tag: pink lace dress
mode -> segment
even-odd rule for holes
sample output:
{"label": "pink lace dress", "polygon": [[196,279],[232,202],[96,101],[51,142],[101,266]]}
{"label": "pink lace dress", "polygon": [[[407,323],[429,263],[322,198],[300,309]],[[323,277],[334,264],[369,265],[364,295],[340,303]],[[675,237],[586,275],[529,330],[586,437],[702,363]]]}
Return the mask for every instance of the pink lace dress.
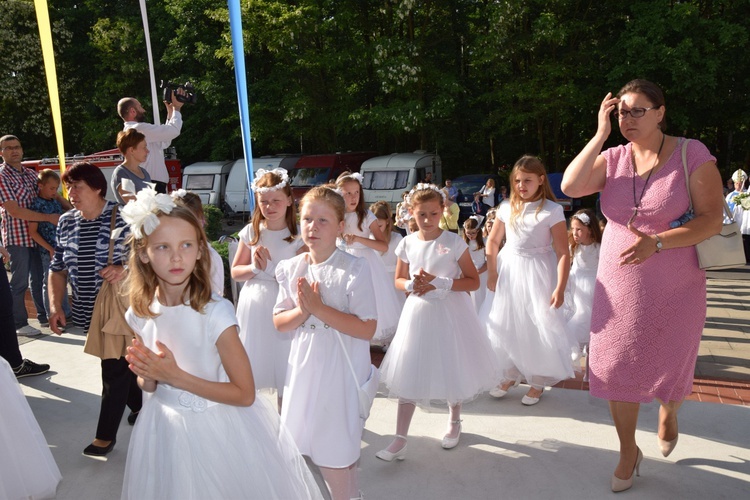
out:
{"label": "pink lace dress", "polygon": [[[635,236],[625,227],[633,212],[633,166],[631,160],[631,143],[606,150],[602,154],[607,161],[607,181],[601,196],[602,210],[608,221],[603,237],[593,303],[590,348],[590,391],[594,396],[609,400],[631,402],[649,402],[655,397],[663,401],[681,400],[691,392],[697,354],[706,316],[706,275],[699,267],[694,247],[670,249],[655,254],[639,265],[619,265],[619,254],[634,242]],[[668,230],[670,222],[679,218],[688,208],[688,198],[681,157],[682,138],[664,166],[652,175],[644,192],[634,226],[646,234],[653,234]],[[690,174],[703,163],[716,160],[702,143],[692,139],[688,145],[687,163]],[[640,196],[646,182],[643,178],[635,176],[636,197]]]}

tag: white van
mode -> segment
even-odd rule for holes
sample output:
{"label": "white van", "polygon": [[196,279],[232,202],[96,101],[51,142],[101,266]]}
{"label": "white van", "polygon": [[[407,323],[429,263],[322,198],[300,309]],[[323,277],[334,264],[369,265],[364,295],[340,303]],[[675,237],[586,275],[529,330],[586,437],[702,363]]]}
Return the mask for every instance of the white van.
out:
{"label": "white van", "polygon": [[[249,213],[249,190],[247,180],[247,171],[245,159],[241,158],[234,162],[228,177],[224,198],[224,203],[223,208],[228,215],[237,215]],[[271,170],[278,167],[286,169],[290,174],[300,156],[298,155],[285,155],[283,156],[265,156],[258,158],[253,158],[253,172],[257,172],[260,169]]]}
{"label": "white van", "polygon": [[375,157],[367,160],[362,164],[360,172],[363,176],[363,189],[365,201],[368,205],[380,201],[387,201],[393,210],[401,200],[403,192],[410,190],[419,182],[423,181],[428,172],[432,174],[432,183],[439,185],[442,181],[442,166],[440,158],[437,154],[419,150],[412,153],[395,153],[390,155]]}
{"label": "white van", "polygon": [[234,161],[199,162],[186,166],[183,170],[183,178],[182,185],[184,189],[191,191],[200,196],[201,200],[204,205],[213,205],[221,208],[221,206],[228,176]]}

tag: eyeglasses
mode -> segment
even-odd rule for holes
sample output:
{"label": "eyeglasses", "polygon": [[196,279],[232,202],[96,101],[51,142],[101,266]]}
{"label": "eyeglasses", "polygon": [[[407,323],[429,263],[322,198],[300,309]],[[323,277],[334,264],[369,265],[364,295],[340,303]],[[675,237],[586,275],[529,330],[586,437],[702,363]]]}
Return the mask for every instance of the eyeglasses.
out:
{"label": "eyeglasses", "polygon": [[639,118],[644,116],[647,111],[655,109],[658,109],[658,107],[652,107],[644,108],[636,107],[629,110],[614,110],[614,114],[621,120],[626,118],[629,115],[634,118]]}

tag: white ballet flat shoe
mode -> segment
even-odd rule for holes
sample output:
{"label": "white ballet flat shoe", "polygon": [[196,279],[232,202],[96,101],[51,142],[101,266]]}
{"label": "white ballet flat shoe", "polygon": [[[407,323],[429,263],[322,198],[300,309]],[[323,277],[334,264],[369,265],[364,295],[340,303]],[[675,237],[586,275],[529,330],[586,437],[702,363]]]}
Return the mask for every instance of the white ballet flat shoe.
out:
{"label": "white ballet flat shoe", "polygon": [[515,388],[519,385],[521,381],[521,377],[519,375],[515,380],[511,386],[506,390],[502,389],[502,386],[510,381],[506,380],[497,386],[489,391],[489,395],[495,398],[500,398],[504,397],[508,393],[511,388]]}
{"label": "white ballet flat shoe", "polygon": [[531,397],[525,394],[521,401],[523,405],[530,406],[536,405],[540,400],[542,395],[544,394],[544,391],[542,390],[538,397]]}
{"label": "white ballet flat shoe", "polygon": [[459,430],[457,436],[454,438],[448,437],[447,435],[443,437],[441,445],[443,449],[451,449],[456,447],[459,441],[461,433],[462,428],[461,424],[462,420],[457,420],[455,421],[451,421],[451,423],[459,425]]}
{"label": "white ballet flat shoe", "polygon": [[[404,443],[402,448],[395,452],[391,452],[386,449],[381,450],[376,453],[376,457],[387,462],[391,462],[395,460],[404,460],[406,455],[407,449],[407,443]],[[394,437],[404,439],[405,442],[407,439],[405,436],[397,435]]]}

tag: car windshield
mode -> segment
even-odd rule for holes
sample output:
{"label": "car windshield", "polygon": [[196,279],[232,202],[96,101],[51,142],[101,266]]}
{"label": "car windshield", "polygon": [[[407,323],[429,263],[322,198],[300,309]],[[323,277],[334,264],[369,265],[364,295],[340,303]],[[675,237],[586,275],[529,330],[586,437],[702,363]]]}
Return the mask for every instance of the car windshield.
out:
{"label": "car windshield", "polygon": [[407,186],[409,170],[400,170],[398,171],[367,171],[363,173],[363,189],[376,190],[390,190],[397,189],[404,190]]}
{"label": "car windshield", "polygon": [[481,176],[476,178],[459,179],[454,179],[452,182],[453,187],[457,188],[459,192],[463,195],[470,196],[474,193],[479,191],[485,183],[484,179]]}
{"label": "car windshield", "polygon": [[291,181],[291,187],[308,187],[320,185],[326,183],[329,178],[330,168],[301,168],[299,169],[294,169],[294,175]]}

